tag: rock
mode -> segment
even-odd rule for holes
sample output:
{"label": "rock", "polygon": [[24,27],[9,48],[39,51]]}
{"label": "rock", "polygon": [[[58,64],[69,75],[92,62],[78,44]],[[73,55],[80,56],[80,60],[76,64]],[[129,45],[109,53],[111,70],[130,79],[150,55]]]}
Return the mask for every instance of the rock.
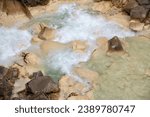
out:
{"label": "rock", "polygon": [[108,17],[108,21],[109,20],[116,22],[121,25],[125,28],[127,28],[128,30],[129,26],[129,22],[131,18],[129,18],[131,17],[127,15],[122,13],[118,13],[114,15]]}
{"label": "rock", "polygon": [[128,0],[112,0],[113,5],[119,8],[122,8],[126,3],[127,5]]}
{"label": "rock", "polygon": [[133,30],[134,31],[139,32],[137,31],[142,31],[144,27],[145,24],[140,22],[136,20],[131,20],[129,26],[129,28]]}
{"label": "rock", "polygon": [[137,0],[140,5],[149,5],[150,4],[150,0]]}
{"label": "rock", "polygon": [[147,9],[142,6],[136,6],[135,8],[131,9],[130,15],[132,19],[140,19],[138,20],[142,21],[146,18],[148,11],[148,9]]}
{"label": "rock", "polygon": [[35,72],[30,76],[31,80],[33,78],[37,78],[43,76],[44,76],[42,72],[40,71],[36,72]]}
{"label": "rock", "polygon": [[25,66],[21,64],[17,63],[14,64],[10,67],[15,68],[17,68],[19,71],[19,77],[23,77],[28,76],[28,74]]}
{"label": "rock", "polygon": [[31,95],[27,96],[27,99],[30,100],[48,100],[48,97],[43,93],[38,93]]}
{"label": "rock", "polygon": [[105,45],[103,46],[107,45],[108,39],[109,38],[103,37],[100,38],[96,40],[96,44],[100,47],[100,46]]}
{"label": "rock", "polygon": [[52,93],[49,95],[49,99],[52,100],[58,100],[59,98],[59,93]]}
{"label": "rock", "polygon": [[83,41],[77,40],[72,42],[72,47],[74,51],[79,52],[84,52],[86,50],[87,46],[87,45],[86,41]]}
{"label": "rock", "polygon": [[1,80],[3,76],[5,76],[8,70],[8,69],[2,66],[0,66],[0,78]]}
{"label": "rock", "polygon": [[129,15],[131,10],[132,9],[138,6],[138,4],[136,0],[129,0],[129,1],[123,8],[123,10],[127,12]]}
{"label": "rock", "polygon": [[146,30],[150,30],[150,25],[145,25],[143,29]]}
{"label": "rock", "polygon": [[32,53],[24,53],[23,51],[22,55],[23,59],[26,64],[35,65],[39,65],[40,63],[40,58],[36,55]]}
{"label": "rock", "polygon": [[78,95],[82,95],[83,91],[84,93],[85,86],[81,83],[78,82],[67,76],[63,76],[59,81],[59,86],[61,90],[60,89],[60,94],[59,99],[62,100],[67,99],[72,96],[74,96],[72,94]]}
{"label": "rock", "polygon": [[53,40],[55,37],[55,30],[51,28],[45,27],[43,28],[42,28],[40,33],[39,33],[38,37],[43,40]]}
{"label": "rock", "polygon": [[50,41],[46,40],[48,41],[44,41],[40,46],[40,47],[44,53],[48,54],[48,53],[57,51],[58,50],[64,49],[69,47],[71,45],[63,44],[58,42]]}
{"label": "rock", "polygon": [[36,36],[33,36],[32,39],[32,43],[35,44],[39,44],[43,42],[43,40],[42,40]]}
{"label": "rock", "polygon": [[5,11],[7,15],[14,14],[19,13],[17,12],[21,12],[25,13],[25,14],[28,18],[32,18],[32,16],[29,10],[25,4],[20,0],[5,0],[1,1],[3,2],[2,10],[4,13]]}
{"label": "rock", "polygon": [[122,43],[121,42],[117,36],[114,37],[108,41],[108,51],[111,52],[119,51],[123,51]]}
{"label": "rock", "polygon": [[[26,83],[30,81],[30,79],[28,78],[21,78],[17,80],[16,80],[14,85],[13,94],[13,95],[17,94],[25,90],[26,86],[25,88]],[[12,96],[14,97],[16,96]]]}
{"label": "rock", "polygon": [[38,76],[37,74],[35,78],[35,74],[31,81],[26,84],[26,88],[29,93],[31,93],[35,94],[41,92],[46,93],[59,92],[59,88],[57,83],[54,82],[51,78],[52,77],[46,76],[40,76],[42,75]]}
{"label": "rock", "polygon": [[12,94],[12,89],[13,89],[11,84],[5,79],[1,79],[3,80],[0,80],[0,99],[2,99],[6,100],[10,99],[10,98]]}
{"label": "rock", "polygon": [[103,13],[107,13],[112,7],[112,3],[109,1],[104,1],[97,3],[98,2],[94,3],[93,2],[92,9],[95,11],[99,11]]}
{"label": "rock", "polygon": [[39,5],[47,5],[48,4],[50,0],[21,0],[28,6],[29,6],[33,7]]}
{"label": "rock", "polygon": [[9,69],[2,66],[0,66],[0,99],[11,99],[11,98],[13,87],[14,84],[16,79],[18,78],[19,74],[19,70],[16,68],[9,68]]}

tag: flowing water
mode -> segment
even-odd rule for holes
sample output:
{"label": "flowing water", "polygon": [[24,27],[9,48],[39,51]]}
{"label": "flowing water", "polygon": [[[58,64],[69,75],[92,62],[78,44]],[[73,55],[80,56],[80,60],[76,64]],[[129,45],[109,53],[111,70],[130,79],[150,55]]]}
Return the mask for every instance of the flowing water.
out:
{"label": "flowing water", "polygon": [[[28,28],[28,31],[22,31],[14,28],[9,29],[5,28],[0,28],[0,43],[1,41],[0,50],[0,61],[1,61],[5,60],[10,61],[10,57],[14,56],[24,50],[30,47],[30,43],[32,30],[29,28],[33,25],[37,23],[44,23],[48,25],[48,26],[56,29],[56,38],[53,40],[62,43],[67,43],[71,42],[75,40],[87,41],[88,45],[88,47],[85,52],[86,53],[79,53],[75,52],[71,49],[66,49],[58,51],[54,53],[50,53],[46,56],[45,56],[43,60],[43,64],[45,65],[46,69],[62,72],[59,74],[66,74],[80,82],[87,84],[88,82],[89,81],[84,81],[73,72],[73,67],[77,66],[80,62],[84,62],[88,61],[91,55],[91,54],[96,47],[96,39],[100,38],[101,37],[106,37],[109,39],[113,37],[113,36],[117,36],[122,38],[135,35],[135,33],[123,27],[115,22],[110,21],[104,18],[104,16],[95,14],[90,12],[86,9],[83,9],[79,6],[75,4],[65,4],[61,6],[60,6],[58,10],[54,13],[49,14],[45,14],[41,16],[36,18],[25,24]],[[5,63],[1,62],[0,64],[1,64],[5,65],[6,61]],[[57,72],[55,73],[58,74]]]}

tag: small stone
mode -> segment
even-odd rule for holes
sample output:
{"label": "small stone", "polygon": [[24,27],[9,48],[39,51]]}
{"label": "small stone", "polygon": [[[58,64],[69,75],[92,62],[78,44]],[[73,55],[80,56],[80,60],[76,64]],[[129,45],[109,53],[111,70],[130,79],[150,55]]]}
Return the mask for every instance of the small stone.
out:
{"label": "small stone", "polygon": [[41,31],[38,36],[38,37],[43,40],[53,40],[55,37],[55,30],[51,28],[45,27],[44,28],[43,27]]}
{"label": "small stone", "polygon": [[22,53],[22,55],[23,59],[26,64],[35,65],[41,64],[40,63],[40,58],[36,55],[32,53]]}
{"label": "small stone", "polygon": [[132,20],[131,22],[130,20],[129,28],[133,30],[134,31],[139,32],[137,31],[142,31],[144,27],[145,24],[140,22],[136,20]]}
{"label": "small stone", "polygon": [[123,51],[123,48],[121,42],[117,36],[114,37],[108,41],[108,51],[114,52],[115,51]]}

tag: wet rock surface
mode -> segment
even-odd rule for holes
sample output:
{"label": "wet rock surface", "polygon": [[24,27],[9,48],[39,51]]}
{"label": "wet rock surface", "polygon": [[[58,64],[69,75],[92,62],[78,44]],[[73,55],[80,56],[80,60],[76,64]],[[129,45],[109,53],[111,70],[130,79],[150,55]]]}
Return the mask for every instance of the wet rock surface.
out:
{"label": "wet rock surface", "polygon": [[[150,18],[148,14],[150,13],[150,2],[149,0],[109,0],[111,1],[113,5],[119,8],[123,8],[121,9],[126,12],[131,18],[132,19],[138,19],[138,20],[147,24],[150,24],[150,20],[149,20]],[[95,0],[95,2],[108,1],[106,0]]]}
{"label": "wet rock surface", "polygon": [[26,78],[18,78],[19,74],[19,69],[15,68],[9,68],[9,69],[2,66],[0,66],[0,99],[7,100],[13,99],[17,100],[20,99],[27,100],[25,99],[34,100],[38,100],[53,99],[58,99],[59,95],[59,91],[60,91],[58,84],[53,81],[50,76],[44,76],[42,72],[38,71],[40,72],[33,73],[33,75],[29,77],[32,79]]}
{"label": "wet rock surface", "polygon": [[19,70],[15,68],[9,68],[9,69],[2,66],[0,66],[0,99],[6,99],[4,100],[11,99],[12,92],[14,83],[16,82],[14,81],[18,78],[19,72]]}

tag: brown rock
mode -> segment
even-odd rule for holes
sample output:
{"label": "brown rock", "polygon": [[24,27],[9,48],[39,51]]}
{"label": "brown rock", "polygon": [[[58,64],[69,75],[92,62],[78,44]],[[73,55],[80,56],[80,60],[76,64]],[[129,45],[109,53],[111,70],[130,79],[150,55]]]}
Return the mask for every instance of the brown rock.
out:
{"label": "brown rock", "polygon": [[127,12],[129,15],[131,10],[132,9],[138,6],[138,4],[136,0],[129,0],[129,1],[123,8],[123,10]]}
{"label": "brown rock", "polygon": [[33,79],[32,77],[32,80],[26,84],[26,88],[28,92],[35,94],[39,92],[47,93],[58,92],[59,92],[59,88],[57,83],[54,82],[51,78],[52,77],[46,76],[38,76],[37,74],[35,78],[35,74]]}
{"label": "brown rock", "polygon": [[35,65],[39,65],[40,63],[40,58],[36,55],[32,53],[24,53],[23,51],[22,55],[23,59],[26,64]]}
{"label": "brown rock", "polygon": [[126,4],[128,0],[112,0],[113,5],[119,8],[121,8]]}
{"label": "brown rock", "polygon": [[121,42],[117,36],[114,37],[108,41],[108,51],[114,52],[115,51],[123,51],[123,48]]}
{"label": "brown rock", "polygon": [[130,20],[129,28],[133,30],[134,31],[142,31],[144,27],[145,24],[140,22],[136,20],[132,20],[131,22]]}
{"label": "brown rock", "polygon": [[12,89],[13,89],[11,84],[5,79],[3,78],[4,79],[0,80],[0,99],[5,99],[6,100],[10,99],[10,98],[12,94]]}
{"label": "brown rock", "polygon": [[150,4],[150,0],[137,0],[140,5],[146,5]]}
{"label": "brown rock", "polygon": [[52,52],[63,49],[68,48],[68,46],[71,46],[67,44],[58,43],[60,42],[51,41],[47,40],[48,41],[44,41],[40,46],[41,50],[45,53],[48,54],[46,53]]}
{"label": "brown rock", "polygon": [[142,21],[146,18],[148,11],[148,9],[147,9],[142,6],[138,6],[134,8],[133,8],[130,13],[131,18],[134,19],[138,19]]}
{"label": "brown rock", "polygon": [[38,37],[43,40],[51,40],[55,38],[55,30],[47,27],[43,27],[45,28],[42,28],[40,33],[39,33]]}
{"label": "brown rock", "polygon": [[43,93],[38,93],[31,95],[27,96],[27,99],[30,100],[48,100],[48,97]]}
{"label": "brown rock", "polygon": [[73,50],[77,52],[84,52],[85,51],[87,47],[87,43],[85,41],[75,40],[77,41],[73,41],[72,46]]}
{"label": "brown rock", "polygon": [[85,86],[81,83],[78,82],[67,76],[63,76],[59,81],[59,86],[61,90],[60,91],[60,95],[59,99],[62,100],[70,98],[70,97],[74,95],[71,94],[80,95],[84,92]]}
{"label": "brown rock", "polygon": [[0,66],[0,78],[1,80],[3,76],[5,76],[8,70],[8,69],[2,66]]}

